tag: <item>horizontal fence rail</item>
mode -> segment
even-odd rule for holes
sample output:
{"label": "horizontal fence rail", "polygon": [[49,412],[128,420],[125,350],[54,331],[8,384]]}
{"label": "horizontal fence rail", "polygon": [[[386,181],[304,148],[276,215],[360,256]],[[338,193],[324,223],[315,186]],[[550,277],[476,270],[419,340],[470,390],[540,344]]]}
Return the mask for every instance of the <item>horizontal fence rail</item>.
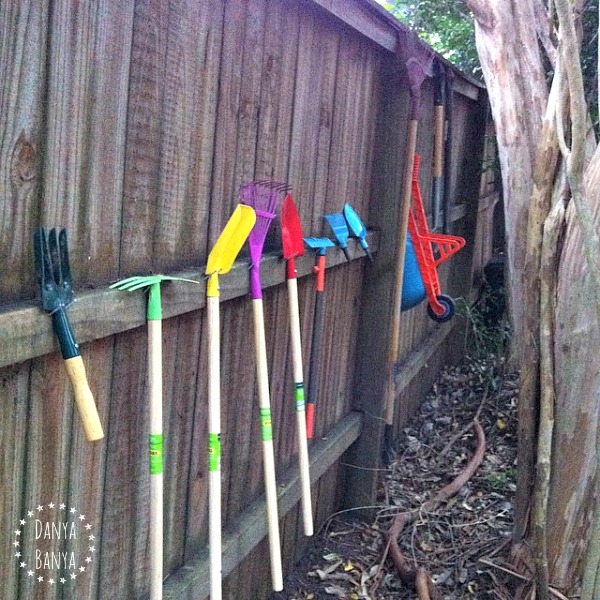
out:
{"label": "horizontal fence rail", "polygon": [[[147,302],[145,290],[141,290],[136,293],[125,293],[107,288],[78,291],[76,301],[69,309],[69,318],[80,343],[85,343],[142,326],[146,323]],[[5,306],[0,312],[0,338],[4,343],[0,345],[0,367],[17,363],[58,350],[59,348],[50,318],[33,302],[25,302],[13,307]],[[198,286],[185,282],[167,282],[162,289],[163,318],[166,319],[204,308],[206,304],[206,277],[197,275],[204,272],[204,267],[169,274],[174,276],[197,281]],[[220,302],[249,295],[249,269],[247,261],[238,259],[220,285]],[[264,290],[285,283],[285,264],[278,255],[265,255],[261,263],[261,280]],[[316,256],[308,250],[305,255],[296,259],[297,274],[300,279],[312,275]],[[347,242],[350,260],[364,258],[365,254],[357,240],[352,239]],[[338,250],[329,253],[326,265],[327,270],[348,261]],[[369,238],[369,244],[376,253],[379,236],[374,232]]]}

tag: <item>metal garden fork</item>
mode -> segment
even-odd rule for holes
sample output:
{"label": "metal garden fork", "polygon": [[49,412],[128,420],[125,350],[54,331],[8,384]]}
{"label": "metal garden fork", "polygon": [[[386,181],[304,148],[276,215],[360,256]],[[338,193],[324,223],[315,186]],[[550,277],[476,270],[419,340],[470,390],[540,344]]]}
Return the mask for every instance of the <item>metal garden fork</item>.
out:
{"label": "metal garden fork", "polygon": [[66,230],[51,229],[47,237],[45,229],[39,228],[34,233],[34,250],[36,274],[40,290],[43,310],[51,315],[55,331],[57,335],[66,370],[72,385],[75,400],[88,441],[96,441],[104,436],[96,405],[88,383],[84,365],[66,310],[74,300],[73,285],[69,263]]}

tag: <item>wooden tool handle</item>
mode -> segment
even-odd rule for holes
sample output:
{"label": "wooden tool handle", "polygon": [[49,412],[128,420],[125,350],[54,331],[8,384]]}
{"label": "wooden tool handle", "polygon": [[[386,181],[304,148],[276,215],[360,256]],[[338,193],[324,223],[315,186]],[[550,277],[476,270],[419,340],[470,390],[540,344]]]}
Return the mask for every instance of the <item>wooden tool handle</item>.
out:
{"label": "wooden tool handle", "polygon": [[292,348],[294,384],[299,452],[299,463],[301,479],[301,491],[304,532],[306,536],[312,536],[314,532],[310,483],[309,458],[307,442],[307,431],[303,379],[303,367],[297,282],[295,278],[287,280],[289,304]]}
{"label": "wooden tool handle", "polygon": [[274,591],[281,591],[283,587],[283,580],[277,499],[277,492],[271,415],[266,346],[264,326],[264,316],[262,299],[253,299],[254,324],[255,342],[257,366],[257,382],[258,386],[263,454],[264,477],[267,508],[272,585]]}
{"label": "wooden tool handle", "polygon": [[443,160],[444,138],[444,106],[435,106],[435,118],[434,141],[433,173],[432,174],[434,178],[441,178],[443,173]]}
{"label": "wooden tool handle", "polygon": [[88,441],[96,441],[102,439],[104,435],[101,423],[95,402],[87,380],[84,364],[81,356],[75,356],[64,361],[67,372],[72,385],[75,400],[85,432]]}
{"label": "wooden tool handle", "polygon": [[151,485],[150,508],[150,600],[162,600],[163,564],[164,543],[163,538],[164,521],[163,508],[164,485],[163,477],[163,440],[162,407],[162,322],[159,318],[147,321],[148,339],[148,359],[150,427],[150,475]]}
{"label": "wooden tool handle", "polygon": [[221,480],[220,461],[221,449],[220,434],[221,430],[220,379],[220,329],[219,298],[215,296],[208,296],[207,300],[208,322],[208,341],[209,349],[208,366],[208,435],[209,503],[209,543],[210,565],[210,600],[222,600],[222,545],[221,530],[222,526],[221,493]]}

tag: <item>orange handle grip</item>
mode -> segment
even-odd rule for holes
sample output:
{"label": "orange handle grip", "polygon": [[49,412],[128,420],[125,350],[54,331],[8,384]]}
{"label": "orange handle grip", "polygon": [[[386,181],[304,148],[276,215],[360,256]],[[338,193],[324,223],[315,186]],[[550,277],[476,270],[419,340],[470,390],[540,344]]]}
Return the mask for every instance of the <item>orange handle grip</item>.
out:
{"label": "orange handle grip", "polygon": [[325,277],[326,259],[325,255],[319,255],[318,258],[317,266],[314,267],[314,271],[317,275],[316,287],[316,291],[320,292],[324,292],[325,282]]}
{"label": "orange handle grip", "polygon": [[315,406],[313,402],[308,402],[306,406],[306,419],[307,435],[307,439],[312,439],[314,432],[314,410]]}

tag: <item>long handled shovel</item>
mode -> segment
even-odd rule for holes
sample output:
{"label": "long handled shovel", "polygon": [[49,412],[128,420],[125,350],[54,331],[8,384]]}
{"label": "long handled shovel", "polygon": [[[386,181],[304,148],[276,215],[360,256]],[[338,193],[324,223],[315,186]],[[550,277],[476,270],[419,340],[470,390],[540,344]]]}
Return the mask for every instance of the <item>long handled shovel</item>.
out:
{"label": "long handled shovel", "polygon": [[281,218],[283,257],[287,262],[287,282],[289,303],[291,336],[292,340],[293,372],[299,451],[299,462],[301,482],[304,533],[307,537],[313,535],[313,522],[310,481],[305,404],[303,376],[303,367],[297,282],[297,276],[295,264],[295,258],[304,254],[304,247],[300,219],[292,197],[289,193],[284,200],[282,209]]}
{"label": "long handled shovel", "polygon": [[221,448],[220,362],[220,325],[219,302],[219,275],[229,272],[239,252],[256,221],[256,215],[251,207],[238,205],[231,216],[209,255],[206,270],[208,276],[207,291],[208,334],[209,352],[208,386],[209,398],[208,429],[209,504],[210,591],[211,600],[222,600],[222,552],[221,529],[221,475],[220,470]]}
{"label": "long handled shovel", "polygon": [[242,203],[254,208],[257,216],[256,223],[249,236],[250,254],[251,261],[250,270],[250,285],[253,308],[256,358],[263,454],[264,477],[268,519],[272,584],[274,591],[281,591],[283,587],[283,576],[282,569],[274,453],[265,333],[261,283],[260,278],[260,263],[265,239],[271,222],[276,215],[276,210],[281,200],[282,194],[288,189],[285,184],[269,181],[256,181],[243,186],[241,191]]}
{"label": "long handled shovel", "polygon": [[412,185],[412,177],[420,112],[421,86],[426,77],[433,75],[433,51],[420,40],[414,32],[406,32],[403,47],[409,49],[411,55],[406,62],[407,75],[410,88],[410,118],[408,126],[408,138],[405,145],[405,151],[402,193],[398,222],[395,275],[392,298],[391,330],[389,338],[384,415],[386,424],[385,431],[385,449],[387,456],[391,458],[393,443],[393,430],[395,395],[395,373],[398,361],[400,333],[402,288],[409,213],[411,205]]}
{"label": "long handled shovel", "polygon": [[307,438],[312,440],[314,433],[314,419],[315,405],[317,397],[321,363],[320,359],[323,328],[325,301],[325,276],[327,248],[336,246],[329,238],[317,238],[311,237],[304,240],[307,245],[317,253],[317,265],[313,268],[316,275],[316,289],[310,361],[309,366],[310,373],[307,408]]}
{"label": "long handled shovel", "polygon": [[147,307],[149,401],[150,415],[149,450],[149,461],[151,484],[150,509],[150,556],[151,563],[150,600],[162,600],[163,564],[163,436],[162,413],[162,316],[161,283],[165,281],[184,281],[198,285],[197,281],[161,275],[137,276],[124,279],[110,286],[114,289],[133,291],[149,287],[149,297]]}

